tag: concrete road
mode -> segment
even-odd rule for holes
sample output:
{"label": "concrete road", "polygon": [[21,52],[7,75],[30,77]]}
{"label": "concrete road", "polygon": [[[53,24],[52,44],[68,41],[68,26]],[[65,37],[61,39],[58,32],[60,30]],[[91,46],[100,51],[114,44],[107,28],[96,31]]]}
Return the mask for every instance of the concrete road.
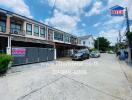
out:
{"label": "concrete road", "polygon": [[[91,59],[83,61],[73,61],[69,60],[65,61],[56,61],[45,63],[36,64],[21,66],[16,68],[12,68],[5,77],[0,77],[0,100],[132,100],[132,67],[128,66],[123,62],[119,62],[115,56],[115,55],[106,54],[102,54],[100,58]],[[14,72],[16,73],[11,73]]]}

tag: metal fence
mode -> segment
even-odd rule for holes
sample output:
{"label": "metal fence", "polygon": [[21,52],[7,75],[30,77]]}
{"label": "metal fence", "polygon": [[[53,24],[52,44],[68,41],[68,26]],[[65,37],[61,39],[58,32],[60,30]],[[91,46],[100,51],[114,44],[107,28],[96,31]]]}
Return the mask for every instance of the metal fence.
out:
{"label": "metal fence", "polygon": [[23,47],[25,50],[25,54],[26,55],[22,56],[17,55],[19,56],[14,56],[12,53],[12,55],[14,59],[13,60],[13,66],[18,65],[27,64],[41,62],[51,61],[54,60],[54,49],[52,48],[43,48],[29,47]]}

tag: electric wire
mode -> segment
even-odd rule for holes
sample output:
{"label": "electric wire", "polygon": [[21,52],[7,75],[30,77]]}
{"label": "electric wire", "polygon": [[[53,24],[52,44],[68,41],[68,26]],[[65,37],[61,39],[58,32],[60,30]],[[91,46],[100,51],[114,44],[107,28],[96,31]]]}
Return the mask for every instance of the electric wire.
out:
{"label": "electric wire", "polygon": [[[126,24],[125,21],[126,23],[126,15],[125,18],[122,23],[120,28],[122,28],[119,30],[122,30]],[[125,30],[124,29],[122,33],[124,34],[120,37],[124,38],[122,37],[126,36],[127,28]],[[131,8],[132,1],[130,1],[128,7],[127,6],[128,9],[128,13]]]}
{"label": "electric wire", "polygon": [[[52,18],[54,14],[54,10],[56,5],[56,0],[54,0],[53,5],[51,9],[51,13],[50,18]],[[51,24],[50,26],[52,26]],[[50,24],[50,23],[49,22],[49,24]]]}

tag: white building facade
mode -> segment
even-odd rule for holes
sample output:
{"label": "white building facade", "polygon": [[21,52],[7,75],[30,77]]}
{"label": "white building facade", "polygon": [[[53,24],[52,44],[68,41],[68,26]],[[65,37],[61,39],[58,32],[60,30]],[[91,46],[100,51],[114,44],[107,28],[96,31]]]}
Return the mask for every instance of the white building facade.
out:
{"label": "white building facade", "polygon": [[81,43],[83,45],[89,48],[89,49],[93,49],[94,47],[94,42],[95,44],[94,39],[92,35],[86,35],[88,36],[84,36],[80,37]]}

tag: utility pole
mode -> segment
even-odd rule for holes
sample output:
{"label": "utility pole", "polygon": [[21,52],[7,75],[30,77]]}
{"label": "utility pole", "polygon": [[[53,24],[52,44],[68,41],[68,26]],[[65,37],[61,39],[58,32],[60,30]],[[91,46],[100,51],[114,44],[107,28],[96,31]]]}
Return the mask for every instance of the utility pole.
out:
{"label": "utility pole", "polygon": [[[126,35],[130,32],[130,27],[129,23],[128,10],[126,6],[125,16],[126,18],[127,30],[127,31]],[[131,59],[132,61],[131,56],[131,52],[132,54],[130,46],[130,42],[127,36],[126,36],[128,41],[128,63],[131,63],[132,62]]]}
{"label": "utility pole", "polygon": [[98,42],[98,52],[99,50],[99,36],[97,40]]}
{"label": "utility pole", "polygon": [[127,27],[127,32],[130,32],[130,27],[129,23],[128,10],[126,6],[126,9],[125,14]]}
{"label": "utility pole", "polygon": [[117,42],[116,47],[116,51],[117,53],[119,49],[118,38],[117,36]]}
{"label": "utility pole", "polygon": [[119,29],[119,43],[121,43],[121,33]]}

